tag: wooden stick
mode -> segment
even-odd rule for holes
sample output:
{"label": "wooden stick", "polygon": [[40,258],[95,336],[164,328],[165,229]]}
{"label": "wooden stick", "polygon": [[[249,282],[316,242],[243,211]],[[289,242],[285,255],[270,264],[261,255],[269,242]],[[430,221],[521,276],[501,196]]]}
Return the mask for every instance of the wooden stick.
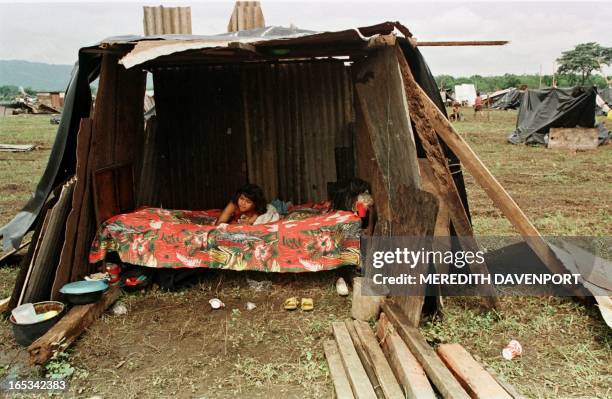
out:
{"label": "wooden stick", "polygon": [[469,396],[439,358],[436,353],[428,344],[417,329],[413,327],[409,327],[409,322],[396,305],[384,301],[382,307],[386,315],[404,341],[421,364],[427,375],[434,384],[443,398],[464,399],[469,398]]}
{"label": "wooden stick", "polygon": [[459,344],[442,344],[437,349],[437,353],[450,370],[456,377],[472,398],[480,398],[513,399],[496,381],[491,375],[486,372],[482,366]]}
{"label": "wooden stick", "polygon": [[30,360],[32,364],[44,364],[52,357],[54,352],[60,352],[64,350],[108,308],[118,298],[120,290],[117,286],[113,286],[95,303],[83,305],[75,305],[63,318],[41,337],[34,342],[27,348],[30,354]]}
{"label": "wooden stick", "polygon": [[400,399],[404,398],[402,391],[385,356],[380,347],[376,338],[367,323],[359,320],[354,321],[355,328],[370,360],[382,389],[385,398],[389,399],[394,398]]}
{"label": "wooden stick", "polygon": [[[430,162],[433,174],[437,181],[440,193],[449,209],[451,219],[461,245],[465,250],[474,252],[478,251],[478,246],[473,236],[473,229],[462,202],[457,188],[453,180],[447,160],[444,154],[436,132],[430,121],[432,110],[423,106],[425,100],[420,97],[424,96],[431,102],[413,78],[410,68],[400,47],[396,45],[396,53],[408,102],[408,106],[411,119],[414,123],[427,157]],[[491,283],[483,286],[484,299],[489,307],[498,307],[498,302],[494,286]],[[472,262],[469,266],[472,273],[489,274],[486,264]]]}
{"label": "wooden stick", "polygon": [[346,326],[344,322],[334,322],[332,325],[333,332],[336,340],[341,358],[348,376],[351,387],[356,398],[360,399],[364,398],[375,399],[377,397],[367,375],[360,361]]}
{"label": "wooden stick", "polygon": [[404,391],[407,399],[436,399],[437,397],[421,365],[411,352],[395,330],[384,313],[381,313],[377,327],[377,337],[393,371]]}
{"label": "wooden stick", "polygon": [[335,390],[337,398],[348,399],[354,398],[349,381],[340,356],[336,342],[333,340],[327,340],[324,344],[324,351],[329,367],[332,380]]}
{"label": "wooden stick", "polygon": [[509,41],[502,40],[500,41],[416,41],[416,45],[420,47],[429,46],[499,46],[504,45],[509,43]]}
{"label": "wooden stick", "polygon": [[457,156],[466,169],[474,178],[477,183],[482,187],[493,202],[503,213],[521,235],[525,238],[527,243],[549,270],[554,273],[564,274],[568,273],[566,269],[524,213],[464,140],[455,130],[451,124],[414,80],[401,50],[397,48],[400,63],[404,72],[405,84],[411,88],[411,95],[422,109],[437,134],[450,148]]}
{"label": "wooden stick", "polygon": [[0,264],[4,263],[4,261],[21,250],[22,249],[29,245],[31,243],[31,239],[26,242],[21,244],[19,247],[12,250],[8,252],[0,258]]}

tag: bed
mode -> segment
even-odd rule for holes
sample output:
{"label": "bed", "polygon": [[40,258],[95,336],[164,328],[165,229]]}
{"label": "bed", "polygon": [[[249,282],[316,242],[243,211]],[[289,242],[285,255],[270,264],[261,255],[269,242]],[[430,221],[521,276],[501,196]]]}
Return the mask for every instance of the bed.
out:
{"label": "bed", "polygon": [[330,210],[327,206],[295,206],[286,217],[276,222],[258,225],[244,225],[234,224],[214,226],[214,222],[220,214],[220,210],[195,211],[152,208],[142,208],[130,213],[121,214],[110,218],[99,227],[91,247],[89,258],[90,263],[102,262],[109,253],[115,252],[124,263],[155,268],[214,268],[240,271],[247,270],[270,272],[314,272],[333,269],[347,265],[359,266],[360,262],[359,241],[361,219],[352,212]]}

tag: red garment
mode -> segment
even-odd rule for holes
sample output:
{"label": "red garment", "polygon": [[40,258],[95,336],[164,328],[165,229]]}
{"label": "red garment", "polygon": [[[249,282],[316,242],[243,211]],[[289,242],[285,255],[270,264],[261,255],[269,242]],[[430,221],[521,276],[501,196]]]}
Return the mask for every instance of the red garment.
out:
{"label": "red garment", "polygon": [[475,106],[478,107],[480,106],[481,107],[483,103],[481,97],[479,96],[477,96],[475,100]]}

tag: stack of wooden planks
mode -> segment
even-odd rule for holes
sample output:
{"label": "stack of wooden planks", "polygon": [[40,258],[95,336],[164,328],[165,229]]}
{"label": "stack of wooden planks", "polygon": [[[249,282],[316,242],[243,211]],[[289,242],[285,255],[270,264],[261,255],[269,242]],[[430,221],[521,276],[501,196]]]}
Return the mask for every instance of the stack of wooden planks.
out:
{"label": "stack of wooden planks", "polygon": [[399,307],[393,303],[385,302],[375,332],[364,321],[348,320],[331,324],[334,338],[324,342],[324,348],[337,398],[370,398],[374,399],[391,398],[482,398],[506,399],[521,398],[514,388],[499,379],[482,366],[459,344],[442,344],[435,351],[415,327],[409,327],[410,323]]}

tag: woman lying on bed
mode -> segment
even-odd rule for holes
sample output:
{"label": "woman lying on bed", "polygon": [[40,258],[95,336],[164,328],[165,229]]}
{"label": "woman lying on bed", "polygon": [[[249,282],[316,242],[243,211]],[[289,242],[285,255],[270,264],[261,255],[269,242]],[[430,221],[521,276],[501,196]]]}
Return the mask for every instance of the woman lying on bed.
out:
{"label": "woman lying on bed", "polygon": [[228,223],[230,224],[235,223],[252,225],[260,215],[266,213],[267,207],[267,203],[264,196],[263,190],[258,186],[254,184],[246,184],[237,190],[232,199],[226,206],[217,220],[215,224]]}

